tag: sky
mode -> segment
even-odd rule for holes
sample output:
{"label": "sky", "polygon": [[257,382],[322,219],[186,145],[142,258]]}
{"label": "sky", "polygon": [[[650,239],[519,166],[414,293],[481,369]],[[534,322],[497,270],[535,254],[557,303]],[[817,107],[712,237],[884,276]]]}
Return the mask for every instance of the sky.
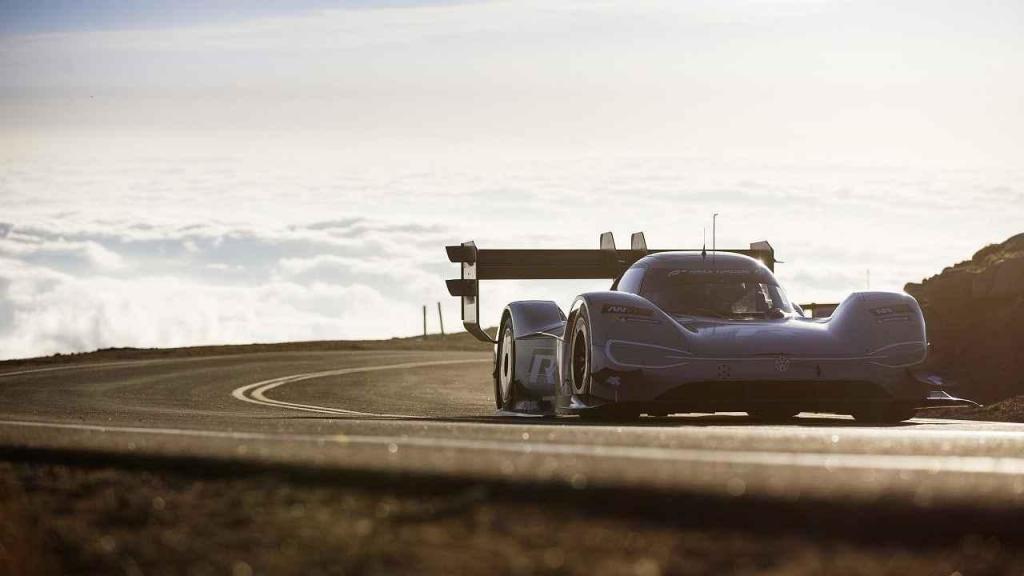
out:
{"label": "sky", "polygon": [[[608,229],[625,245],[631,232],[644,229],[651,248],[698,247],[716,211],[719,247],[740,247],[767,238],[778,251],[778,278],[796,302],[837,301],[855,289],[869,288],[899,290],[1024,229],[1024,5],[1019,2],[788,0],[518,2],[302,2],[0,1],[0,360],[128,345],[146,347],[414,335],[421,330],[421,305],[442,302],[447,329],[459,327],[458,302],[446,295],[443,280],[457,275],[442,246],[472,239],[481,247],[588,248]],[[607,288],[607,281],[487,282],[482,289],[484,323],[496,323],[504,302],[524,298],[554,299],[565,308],[580,291]]]}

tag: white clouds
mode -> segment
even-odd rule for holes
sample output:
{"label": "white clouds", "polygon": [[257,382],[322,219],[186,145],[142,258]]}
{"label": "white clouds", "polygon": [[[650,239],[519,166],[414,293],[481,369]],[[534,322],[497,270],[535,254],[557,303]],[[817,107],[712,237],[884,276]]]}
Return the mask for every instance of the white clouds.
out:
{"label": "white clouds", "polygon": [[125,264],[121,256],[115,252],[94,241],[68,241],[62,238],[48,241],[16,232],[0,237],[0,240],[7,240],[0,243],[0,256],[16,257],[23,261],[54,262],[61,268],[82,268],[104,272],[114,271],[123,268]]}
{"label": "white clouds", "polygon": [[108,271],[116,270],[124,267],[124,262],[120,255],[94,242],[78,243],[59,242],[54,245],[47,248],[50,250],[55,250],[59,253],[66,250],[70,250],[73,253],[79,252],[84,254],[85,258],[95,267],[101,270]]}
{"label": "white clouds", "polygon": [[307,258],[285,258],[279,261],[278,273],[283,277],[306,283],[313,281],[336,281],[346,279],[369,283],[380,287],[380,290],[408,299],[422,298],[429,299],[437,294],[439,285],[437,276],[421,268],[423,262],[399,256],[372,256],[360,258],[344,257],[327,254],[321,254]]}
{"label": "white clouds", "polygon": [[78,215],[68,225],[44,216],[30,220],[30,226],[14,225],[5,239],[0,237],[0,359],[119,346],[159,347],[203,344],[350,338],[384,338],[399,334],[415,334],[420,328],[419,305],[440,299],[444,287],[425,259],[408,256],[419,253],[416,241],[441,246],[440,228],[354,218],[299,224],[284,224],[247,230],[197,224],[170,226],[149,223],[146,210],[138,211],[134,226],[104,223],[101,209]]}
{"label": "white clouds", "polygon": [[357,281],[343,285],[318,282],[303,283],[266,279],[258,283],[217,284],[205,281],[201,273],[193,277],[168,276],[126,277],[118,278],[105,275],[71,275],[17,260],[0,258],[0,359],[119,346],[161,347],[205,344],[347,338],[388,337],[396,332],[413,333],[418,323],[417,306],[387,298],[373,288]]}

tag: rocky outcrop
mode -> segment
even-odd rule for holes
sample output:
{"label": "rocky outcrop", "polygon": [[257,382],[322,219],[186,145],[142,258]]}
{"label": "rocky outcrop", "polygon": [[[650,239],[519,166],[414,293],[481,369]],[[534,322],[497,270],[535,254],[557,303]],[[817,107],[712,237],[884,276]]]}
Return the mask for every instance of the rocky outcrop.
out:
{"label": "rocky outcrop", "polygon": [[967,261],[959,263],[920,283],[907,284],[905,290],[920,302],[928,325],[929,340],[932,346],[928,367],[958,382],[961,395],[986,403],[1024,394],[1024,234],[1019,234],[1002,243],[983,248]]}

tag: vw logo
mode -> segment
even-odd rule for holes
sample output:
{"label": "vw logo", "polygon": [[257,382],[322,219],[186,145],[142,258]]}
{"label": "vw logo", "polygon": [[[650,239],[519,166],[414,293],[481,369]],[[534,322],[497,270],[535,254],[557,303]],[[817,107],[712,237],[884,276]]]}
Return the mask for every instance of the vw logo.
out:
{"label": "vw logo", "polygon": [[790,366],[790,359],[784,355],[779,355],[775,360],[775,368],[778,372],[782,373],[787,372]]}

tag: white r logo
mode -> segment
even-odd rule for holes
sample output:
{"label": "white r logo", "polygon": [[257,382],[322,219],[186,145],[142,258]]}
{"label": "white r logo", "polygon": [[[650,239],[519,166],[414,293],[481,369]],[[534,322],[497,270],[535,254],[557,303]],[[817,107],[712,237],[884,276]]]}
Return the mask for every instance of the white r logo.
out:
{"label": "white r logo", "polygon": [[530,381],[535,383],[554,384],[555,380],[556,364],[554,355],[549,355],[535,354],[532,359],[530,371]]}

